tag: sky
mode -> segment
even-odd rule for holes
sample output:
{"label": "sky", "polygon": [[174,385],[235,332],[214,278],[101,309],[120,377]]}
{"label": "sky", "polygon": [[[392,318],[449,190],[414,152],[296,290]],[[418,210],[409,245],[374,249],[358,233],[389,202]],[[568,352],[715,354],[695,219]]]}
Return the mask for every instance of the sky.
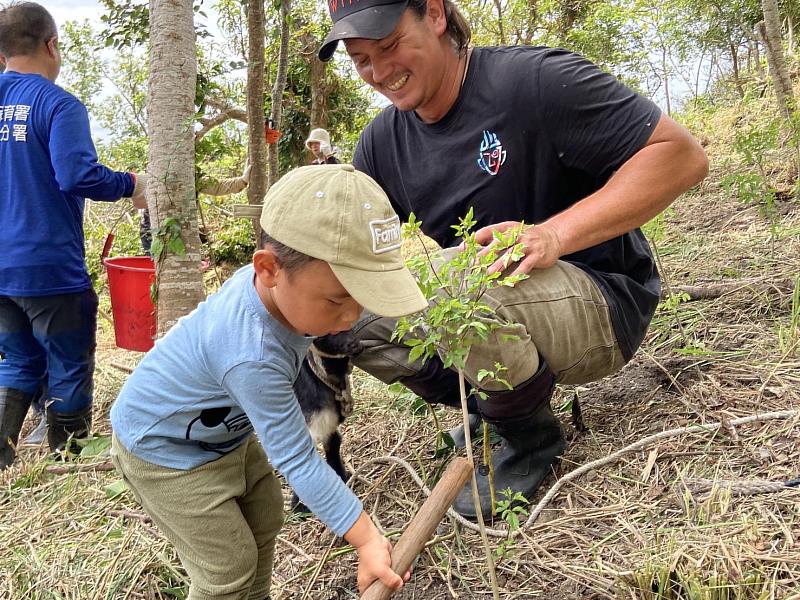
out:
{"label": "sky", "polygon": [[59,28],[65,22],[69,20],[77,20],[81,21],[87,19],[94,24],[100,24],[99,18],[102,11],[101,5],[96,0],[38,0],[40,4],[46,8],[53,16]]}

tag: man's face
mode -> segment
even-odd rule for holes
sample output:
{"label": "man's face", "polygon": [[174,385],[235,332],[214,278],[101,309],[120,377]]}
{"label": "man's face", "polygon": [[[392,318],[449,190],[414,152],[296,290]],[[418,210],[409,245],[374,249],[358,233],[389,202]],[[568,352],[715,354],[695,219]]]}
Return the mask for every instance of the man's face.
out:
{"label": "man's face", "polygon": [[439,38],[429,14],[420,19],[413,10],[407,9],[393,32],[383,39],[371,40],[360,38],[344,40],[345,46],[359,75],[367,84],[386,97],[401,111],[424,109],[436,100],[441,87],[443,67],[441,57]]}

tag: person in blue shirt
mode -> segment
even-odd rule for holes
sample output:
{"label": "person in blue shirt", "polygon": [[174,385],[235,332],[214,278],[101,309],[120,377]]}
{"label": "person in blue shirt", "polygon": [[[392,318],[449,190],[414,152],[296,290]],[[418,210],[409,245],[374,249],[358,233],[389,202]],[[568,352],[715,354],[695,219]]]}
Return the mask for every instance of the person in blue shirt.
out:
{"label": "person in blue shirt", "polygon": [[266,194],[261,220],[264,236],[251,264],[239,270],[217,291],[158,340],[126,382],[111,409],[112,459],[138,501],[173,545],[191,580],[188,598],[262,599],[268,597],[275,541],[283,521],[283,498],[271,462],[312,512],[359,551],[358,586],[362,592],[375,579],[396,590],[404,580],[391,570],[390,543],[380,535],[359,501],[315,449],[292,387],[313,337],[345,331],[359,318],[363,307],[375,314],[397,317],[427,308],[425,299],[405,265],[400,251],[400,222],[384,193],[372,179],[347,164],[300,167],[284,176]]}
{"label": "person in blue shirt", "polygon": [[0,62],[6,66],[0,77],[0,231],[0,353],[4,358],[0,363],[0,470],[9,466],[15,458],[15,448],[25,416],[37,392],[47,389],[48,442],[53,451],[62,449],[70,437],[87,436],[91,425],[97,301],[85,264],[83,221],[84,198],[109,202],[131,196],[136,207],[145,207],[144,180],[131,173],[113,171],[99,163],[91,137],[87,111],[80,101],[54,83],[62,66],[56,24],[46,9],[34,2],[13,3],[0,10]]}

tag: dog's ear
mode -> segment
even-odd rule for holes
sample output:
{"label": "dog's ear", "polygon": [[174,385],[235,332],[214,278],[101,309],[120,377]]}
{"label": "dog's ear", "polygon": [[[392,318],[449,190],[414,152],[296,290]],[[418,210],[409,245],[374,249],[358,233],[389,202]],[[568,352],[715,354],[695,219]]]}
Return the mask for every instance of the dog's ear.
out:
{"label": "dog's ear", "polygon": [[334,334],[330,334],[316,338],[313,343],[316,348],[323,354],[333,357],[347,357],[351,358],[359,355],[363,350],[363,345],[350,330]]}

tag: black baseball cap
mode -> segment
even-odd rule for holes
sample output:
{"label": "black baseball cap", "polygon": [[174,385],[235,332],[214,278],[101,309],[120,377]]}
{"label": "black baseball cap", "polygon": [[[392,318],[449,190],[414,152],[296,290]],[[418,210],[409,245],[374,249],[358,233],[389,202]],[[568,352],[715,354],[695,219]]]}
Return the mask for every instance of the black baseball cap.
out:
{"label": "black baseball cap", "polygon": [[375,40],[384,38],[394,30],[408,4],[408,0],[328,0],[329,13],[333,22],[333,27],[325,39],[318,53],[320,60],[327,61],[331,59],[336,49],[339,40],[355,38],[362,38]]}

